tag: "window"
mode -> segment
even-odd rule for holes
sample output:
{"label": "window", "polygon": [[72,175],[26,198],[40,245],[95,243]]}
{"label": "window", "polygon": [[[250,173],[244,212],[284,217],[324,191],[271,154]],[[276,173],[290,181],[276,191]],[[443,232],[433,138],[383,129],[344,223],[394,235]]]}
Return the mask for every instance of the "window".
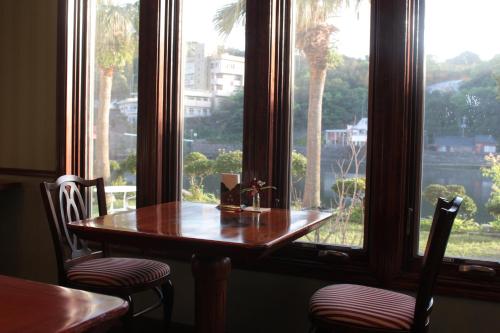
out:
{"label": "window", "polygon": [[[474,11],[467,2],[427,0],[426,5],[425,30],[425,53],[426,67],[423,152],[422,200],[420,226],[420,252],[424,251],[434,205],[438,197],[462,196],[464,200],[447,247],[446,256],[491,261],[500,261],[500,172],[500,160],[497,150],[500,137],[500,46],[495,41],[496,31],[500,31],[500,23],[494,15],[500,8],[496,2],[486,1],[474,1]],[[469,24],[463,25],[466,20]]]}
{"label": "window", "polygon": [[86,176],[89,178],[104,177],[110,212],[135,208],[137,135],[137,121],[138,30],[139,0],[113,0],[111,1],[89,1],[87,9],[89,13],[87,69],[88,75],[86,122],[87,135],[86,142]]}
{"label": "window", "polygon": [[[363,247],[364,231],[364,202],[367,136],[368,122],[368,94],[370,22],[370,5],[367,1],[357,6],[347,3],[341,3],[329,6],[317,1],[295,1],[295,27],[293,112],[294,116],[292,166],[292,188],[291,195],[292,207],[296,209],[315,208],[332,211],[335,216],[320,229],[302,238],[301,241],[357,247]],[[309,16],[303,13],[314,13]]]}
{"label": "window", "polygon": [[[182,16],[183,28],[182,43],[184,51],[183,62],[184,69],[194,63],[199,79],[195,84],[189,87],[196,95],[197,117],[185,117],[184,126],[184,141],[183,152],[184,156],[182,198],[187,201],[217,203],[220,196],[220,173],[241,173],[242,153],[243,101],[243,92],[233,88],[233,80],[224,76],[213,63],[227,63],[226,67],[234,68],[234,62],[245,62],[245,28],[236,20],[230,27],[226,27],[221,20],[225,9],[232,4],[233,0],[211,1],[183,0]],[[192,103],[188,99],[184,98],[184,104]],[[209,88],[215,84],[216,90]],[[209,67],[213,74],[209,76]],[[240,75],[245,71],[242,67]]]}
{"label": "window", "polygon": [[[61,129],[67,130],[60,158],[67,161],[68,173],[109,177],[108,184],[137,187],[136,198],[129,197],[126,208],[176,200],[216,202],[219,189],[217,175],[220,171],[241,172],[243,186],[256,177],[278,188],[263,195],[261,205],[296,209],[317,208],[331,210],[338,219],[269,257],[261,269],[324,278],[340,278],[371,284],[383,282],[395,288],[416,285],[415,273],[420,267],[419,245],[424,247],[432,200],[436,195],[467,194],[477,207],[474,215],[466,203],[454,232],[447,255],[452,258],[442,265],[444,292],[469,289],[466,294],[484,298],[500,297],[500,278],[469,280],[458,272],[459,264],[474,262],[498,271],[497,198],[498,134],[499,63],[494,36],[476,38],[499,30],[494,19],[484,13],[497,13],[494,2],[474,2],[484,15],[464,31],[461,23],[473,19],[470,9],[466,21],[461,3],[427,0],[424,12],[423,0],[394,1],[366,0],[352,2],[311,0],[290,2],[285,0],[255,1],[223,0],[211,1],[169,0],[146,2],[65,0],[69,29],[60,33],[61,71],[59,86],[67,90],[59,98]],[[109,107],[110,121],[109,176],[90,158],[96,155],[98,135],[103,132],[95,127],[100,101],[99,40],[105,38],[96,19],[103,3],[131,13],[126,31],[134,34],[135,51],[114,69]],[[304,18],[308,12],[302,6],[319,9],[313,13],[328,13],[313,22],[327,22],[302,31],[294,13]],[[225,36],[218,35],[213,19],[230,9],[235,12]],[[314,192],[306,187],[307,167],[317,167]],[[313,46],[304,45],[308,31],[323,48],[312,58]],[[433,42],[451,52],[448,57],[431,57]],[[317,123],[307,118],[309,106],[322,111]],[[308,157],[308,143],[316,143],[316,155]],[[424,17],[426,29],[425,42],[426,73],[423,69]],[[444,30],[433,17],[448,21]],[[456,177],[446,164],[450,160],[457,172]],[[123,200],[117,199],[115,208],[122,209]],[[453,50],[457,44],[465,50]]]}

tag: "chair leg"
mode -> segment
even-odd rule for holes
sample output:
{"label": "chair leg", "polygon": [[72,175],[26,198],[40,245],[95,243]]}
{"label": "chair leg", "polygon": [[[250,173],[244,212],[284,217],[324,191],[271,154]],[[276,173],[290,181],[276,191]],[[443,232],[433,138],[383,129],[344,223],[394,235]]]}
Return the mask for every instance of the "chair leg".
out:
{"label": "chair leg", "polygon": [[163,308],[164,322],[165,330],[168,331],[170,325],[172,313],[173,305],[174,289],[171,281],[169,280],[161,286],[161,288],[163,296],[162,303],[163,301]]}
{"label": "chair leg", "polygon": [[129,295],[125,297],[125,298],[128,303],[129,307],[127,312],[122,318],[122,322],[124,327],[123,331],[128,333],[132,333],[133,331],[133,327],[134,319],[133,321],[134,309],[134,305],[132,297]]}

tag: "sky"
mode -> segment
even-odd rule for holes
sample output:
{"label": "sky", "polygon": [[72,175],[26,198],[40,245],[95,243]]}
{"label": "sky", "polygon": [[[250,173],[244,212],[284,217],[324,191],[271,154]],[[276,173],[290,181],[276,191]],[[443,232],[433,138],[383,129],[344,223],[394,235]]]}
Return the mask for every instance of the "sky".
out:
{"label": "sky", "polygon": [[236,48],[244,51],[245,45],[245,31],[243,26],[236,26],[231,34],[225,38],[221,37],[215,30],[213,20],[217,9],[222,8],[226,5],[234,2],[234,0],[182,0],[183,22],[183,39],[186,41],[197,41],[205,44],[208,52],[215,50],[217,45],[225,44],[228,47]]}
{"label": "sky", "polygon": [[489,60],[496,54],[500,54],[500,1],[496,0],[427,0],[425,6],[426,6],[425,29],[425,52],[436,56],[440,60],[446,60],[466,51],[471,51],[479,55],[482,60]]}
{"label": "sky", "polygon": [[[465,51],[471,51],[478,54],[484,60],[489,60],[496,54],[500,54],[500,42],[498,36],[500,32],[500,0],[426,0],[425,29],[425,52],[436,56],[438,60],[445,60],[456,56]],[[330,21],[340,30],[335,34],[334,40],[339,52],[348,56],[362,58],[368,54],[369,44],[369,29],[370,13],[369,2],[365,0],[357,13],[354,8],[344,10]],[[184,40],[193,40],[204,42],[209,50],[214,49],[214,45],[222,43],[223,39],[214,31],[212,20],[216,10],[235,0],[183,0],[184,20]],[[226,47],[233,47],[244,50],[244,27],[237,27],[234,31],[225,41]]]}

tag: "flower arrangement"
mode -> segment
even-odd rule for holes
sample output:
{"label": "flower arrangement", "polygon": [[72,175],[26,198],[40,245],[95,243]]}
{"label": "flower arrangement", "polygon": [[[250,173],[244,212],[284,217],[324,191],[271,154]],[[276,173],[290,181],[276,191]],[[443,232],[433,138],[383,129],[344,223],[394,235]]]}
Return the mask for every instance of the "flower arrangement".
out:
{"label": "flower arrangement", "polygon": [[255,177],[250,184],[250,187],[242,189],[240,193],[248,193],[249,195],[252,199],[252,205],[254,209],[260,209],[260,192],[267,189],[272,189],[276,190],[276,187],[271,185],[265,186],[266,183],[264,181],[258,180]]}

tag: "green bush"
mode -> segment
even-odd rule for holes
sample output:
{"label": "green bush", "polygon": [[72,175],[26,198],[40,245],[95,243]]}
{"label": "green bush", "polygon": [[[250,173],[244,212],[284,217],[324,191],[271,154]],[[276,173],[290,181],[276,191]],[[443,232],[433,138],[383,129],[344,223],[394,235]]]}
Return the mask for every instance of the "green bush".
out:
{"label": "green bush", "polygon": [[345,197],[349,197],[353,198],[355,197],[362,198],[364,195],[366,184],[365,178],[358,177],[356,178],[341,178],[336,180],[332,187],[333,192],[338,195],[342,195]]}
{"label": "green bush", "polygon": [[424,190],[422,194],[424,199],[429,203],[434,206],[436,205],[437,199],[441,197],[449,200],[456,196],[459,196],[463,198],[463,201],[458,215],[464,219],[472,219],[477,211],[477,207],[474,201],[471,197],[467,195],[464,186],[455,184],[446,185],[436,184],[429,184]]}
{"label": "green bush", "polygon": [[426,217],[428,218],[421,218],[420,221],[420,230],[423,231],[430,231],[430,230],[432,223],[432,218],[430,217]]}
{"label": "green bush", "polygon": [[187,201],[193,202],[210,203],[218,203],[218,199],[211,193],[205,193],[203,187],[204,186],[191,186],[189,190],[189,193],[183,194],[183,199]]}
{"label": "green bush", "polygon": [[218,155],[215,161],[214,165],[214,169],[216,173],[235,173],[239,174],[242,170],[242,152],[239,150],[234,150],[236,151],[224,152]]}
{"label": "green bush", "polygon": [[491,222],[490,223],[491,226],[494,231],[496,231],[500,232],[500,220],[496,219],[498,220],[495,220]]}
{"label": "green bush", "polygon": [[363,224],[364,222],[364,210],[362,204],[358,204],[354,206],[352,211],[350,221],[353,223],[359,224]]}
{"label": "green bush", "polygon": [[452,232],[456,233],[460,233],[471,232],[480,231],[480,225],[473,220],[471,219],[463,219],[459,217],[457,217],[454,222],[452,230]]}
{"label": "green bush", "polygon": [[[452,229],[452,233],[462,233],[480,231],[480,225],[471,219],[464,219],[457,217],[454,222]],[[433,217],[420,218],[420,231],[430,231],[432,223]]]}
{"label": "green bush", "polygon": [[495,192],[497,193],[492,193],[487,203],[486,204],[487,212],[496,217],[500,217],[500,192]]}

